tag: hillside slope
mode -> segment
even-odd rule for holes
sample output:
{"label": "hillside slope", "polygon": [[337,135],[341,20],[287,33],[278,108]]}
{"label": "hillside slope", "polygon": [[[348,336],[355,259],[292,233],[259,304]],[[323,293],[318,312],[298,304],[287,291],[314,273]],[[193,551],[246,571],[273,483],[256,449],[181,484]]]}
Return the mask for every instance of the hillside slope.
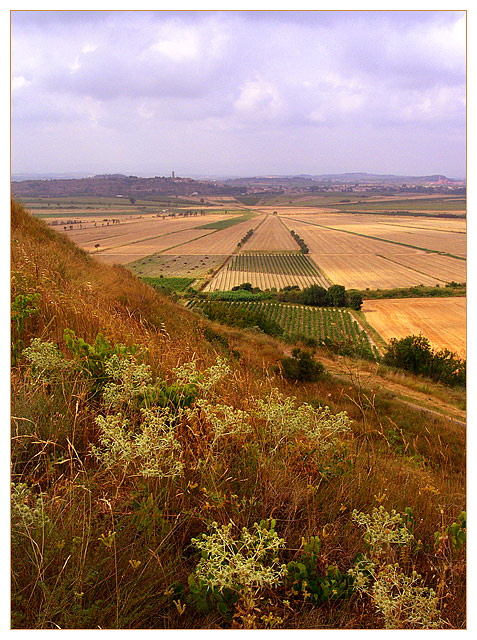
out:
{"label": "hillside slope", "polygon": [[460,422],[417,410],[399,400],[409,396],[424,406],[437,397],[440,411],[461,417],[463,394],[406,377],[362,363],[317,353],[329,372],[314,383],[292,384],[283,379],[277,366],[290,347],[264,335],[219,327],[154,291],[122,267],[106,267],[15,204],[12,208],[12,546],[12,628],[173,628],[461,628],[465,626],[465,432]]}

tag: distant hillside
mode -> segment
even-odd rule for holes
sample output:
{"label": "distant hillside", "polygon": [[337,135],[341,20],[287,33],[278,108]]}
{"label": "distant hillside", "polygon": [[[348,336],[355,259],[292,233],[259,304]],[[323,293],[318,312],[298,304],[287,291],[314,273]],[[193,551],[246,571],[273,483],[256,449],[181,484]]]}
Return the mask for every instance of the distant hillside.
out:
{"label": "distant hillside", "polygon": [[421,176],[403,176],[391,174],[352,173],[342,173],[338,174],[326,174],[313,176],[313,180],[318,181],[324,181],[328,180],[342,182],[373,182],[391,184],[423,184],[433,182],[445,181],[450,182],[457,182],[457,180],[452,179],[440,174]]}
{"label": "distant hillside", "polygon": [[176,178],[164,177],[142,178],[117,174],[111,175],[101,175],[79,179],[24,180],[12,182],[12,195],[19,198],[26,197],[82,196],[131,197],[152,198],[163,195],[179,195],[183,196],[200,195],[227,195],[231,196],[243,193],[244,189],[238,186],[232,186],[210,181],[200,181],[187,178]]}

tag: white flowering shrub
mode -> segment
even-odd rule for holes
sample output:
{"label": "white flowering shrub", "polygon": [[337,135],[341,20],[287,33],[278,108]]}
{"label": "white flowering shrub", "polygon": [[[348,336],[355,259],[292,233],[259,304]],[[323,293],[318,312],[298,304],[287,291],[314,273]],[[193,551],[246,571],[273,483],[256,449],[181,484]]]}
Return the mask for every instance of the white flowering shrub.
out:
{"label": "white flowering shrub", "polygon": [[154,477],[158,478],[175,477],[181,475],[183,468],[183,464],[181,460],[182,448],[180,443],[176,437],[174,418],[168,408],[155,411],[147,409],[141,409],[143,419],[138,431],[131,431],[129,423],[121,414],[96,417],[96,422],[100,428],[100,447],[92,446],[92,452],[96,459],[107,468],[113,468],[121,464],[125,471],[130,467],[134,468],[135,473],[144,477]]}
{"label": "white flowering shrub", "polygon": [[150,365],[144,364],[138,364],[135,359],[128,357],[120,357],[114,353],[105,365],[105,375],[111,380],[103,386],[102,397],[103,403],[113,408],[118,408],[122,405],[144,396],[148,389],[150,389],[153,378]]}
{"label": "white flowering shrub", "polygon": [[66,359],[61,352],[56,344],[49,342],[45,342],[38,338],[34,338],[31,342],[30,346],[24,349],[22,354],[31,365],[32,372],[41,380],[45,381],[49,381],[74,368],[74,363]]}
{"label": "white flowering shrub", "polygon": [[225,359],[218,356],[214,365],[201,372],[197,371],[197,365],[195,360],[184,364],[174,369],[173,372],[176,378],[177,382],[184,384],[196,384],[199,389],[204,392],[208,391],[218,382],[230,373],[230,368]]}
{"label": "white flowering shrub", "polygon": [[254,407],[254,415],[266,421],[267,430],[277,442],[277,447],[284,440],[296,434],[301,433],[318,444],[322,450],[326,450],[331,445],[336,442],[338,435],[349,430],[351,422],[346,413],[332,414],[329,407],[315,408],[306,403],[296,407],[296,397],[284,396],[274,388],[267,401],[256,399]]}
{"label": "white flowering shrub", "polygon": [[372,556],[378,556],[390,550],[392,544],[405,545],[409,543],[413,540],[413,535],[402,523],[402,516],[393,509],[389,513],[381,504],[378,508],[374,508],[370,515],[354,510],[352,514],[352,519],[366,529],[365,540],[369,546],[369,549]]}
{"label": "white flowering shrub", "polygon": [[360,593],[368,596],[379,613],[383,616],[385,628],[440,628],[443,624],[438,609],[438,601],[435,591],[422,585],[422,577],[414,571],[407,576],[397,564],[386,562],[386,557],[390,552],[393,545],[407,546],[413,539],[413,535],[403,524],[402,516],[394,510],[387,512],[382,505],[368,514],[353,510],[352,519],[366,529],[365,539],[369,548],[369,553],[362,556],[349,571],[354,580],[354,588]]}
{"label": "white flowering shrub", "polygon": [[212,436],[211,446],[213,447],[219,440],[228,437],[234,437],[248,434],[252,432],[252,428],[249,421],[249,413],[228,405],[211,403],[208,399],[200,398],[193,407],[185,411],[189,420],[197,420],[199,416],[205,419],[211,428]]}
{"label": "white flowering shrub", "polygon": [[279,537],[274,528],[273,520],[269,529],[264,522],[254,524],[252,530],[243,528],[238,539],[234,538],[232,532],[233,523],[221,526],[214,522],[209,528],[210,532],[192,540],[193,544],[201,551],[201,558],[194,572],[195,577],[211,588],[222,592],[227,588],[245,594],[264,587],[271,587],[280,582],[286,571],[286,566],[279,563],[278,555],[279,549],[285,545],[285,540]]}
{"label": "white flowering shrub", "polygon": [[360,593],[368,595],[376,609],[384,617],[384,628],[389,629],[405,628],[409,629],[418,628],[441,628],[443,624],[438,608],[438,599],[434,590],[422,585],[422,577],[415,571],[407,576],[397,564],[384,564],[378,565],[368,558],[364,558],[351,569],[350,573],[354,578],[354,586]]}
{"label": "white flowering shrub", "polygon": [[11,483],[11,518],[12,524],[11,531],[13,539],[15,539],[15,534],[22,533],[31,533],[35,530],[42,529],[49,523],[49,519],[44,511],[44,507],[43,494],[35,495],[29,487],[24,483]]}

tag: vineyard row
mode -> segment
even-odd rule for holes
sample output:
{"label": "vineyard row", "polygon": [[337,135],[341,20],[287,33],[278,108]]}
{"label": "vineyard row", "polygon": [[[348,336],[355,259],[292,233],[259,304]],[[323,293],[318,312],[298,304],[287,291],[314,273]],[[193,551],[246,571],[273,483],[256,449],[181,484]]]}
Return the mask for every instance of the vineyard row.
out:
{"label": "vineyard row", "polygon": [[[371,344],[368,335],[358,324],[347,309],[337,308],[299,306],[265,301],[242,301],[225,303],[244,309],[260,312],[268,319],[277,323],[284,330],[284,336],[291,338],[299,335],[309,338],[336,343],[351,343],[370,358],[379,358],[379,353],[375,346]],[[204,304],[199,300],[191,300],[189,306]]]}

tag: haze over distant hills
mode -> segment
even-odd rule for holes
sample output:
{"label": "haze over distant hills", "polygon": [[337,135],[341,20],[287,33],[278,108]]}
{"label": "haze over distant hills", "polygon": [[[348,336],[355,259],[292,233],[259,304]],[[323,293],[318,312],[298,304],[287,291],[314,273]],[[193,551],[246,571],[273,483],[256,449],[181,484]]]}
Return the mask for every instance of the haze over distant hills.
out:
{"label": "haze over distant hills", "polygon": [[188,177],[176,176],[173,171],[171,176],[138,177],[134,175],[112,174],[105,174],[76,178],[67,177],[68,173],[59,178],[54,177],[18,180],[19,174],[12,177],[11,189],[15,197],[97,196],[118,197],[153,197],[169,195],[194,196],[239,196],[257,192],[292,193],[296,194],[332,191],[344,191],[353,190],[378,192],[398,190],[441,191],[465,192],[465,182],[449,179],[439,174],[427,176],[402,176],[359,173],[328,174],[317,176],[308,175],[288,176],[261,176],[253,177],[193,179]]}
{"label": "haze over distant hills", "polygon": [[[450,178],[441,174],[421,176],[406,176],[391,174],[379,174],[363,172],[347,172],[343,173],[317,174],[274,174],[251,176],[237,175],[188,174],[181,176],[197,180],[227,181],[234,180],[247,181],[259,179],[287,180],[292,179],[301,179],[315,181],[325,181],[329,180],[347,182],[365,181],[369,182],[408,183],[436,182],[442,180],[453,182],[463,182],[466,178]],[[12,182],[39,180],[77,179],[99,177],[98,175],[88,172],[53,173],[55,172],[35,173],[20,173],[12,174],[11,178]],[[134,177],[145,178],[150,178],[154,176],[138,173]],[[115,174],[108,175],[115,176],[125,176],[125,174]],[[100,174],[102,178],[108,174]]]}

